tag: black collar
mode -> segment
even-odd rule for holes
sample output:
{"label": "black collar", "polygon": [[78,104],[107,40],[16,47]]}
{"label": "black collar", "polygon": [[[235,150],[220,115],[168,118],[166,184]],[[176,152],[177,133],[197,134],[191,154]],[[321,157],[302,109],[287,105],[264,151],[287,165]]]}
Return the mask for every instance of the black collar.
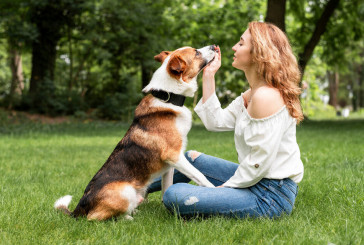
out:
{"label": "black collar", "polygon": [[175,105],[183,107],[184,103],[186,97],[182,95],[175,94],[170,92],[168,92],[161,90],[152,90],[151,93],[154,97],[158,98],[164,102],[169,103],[171,103]]}

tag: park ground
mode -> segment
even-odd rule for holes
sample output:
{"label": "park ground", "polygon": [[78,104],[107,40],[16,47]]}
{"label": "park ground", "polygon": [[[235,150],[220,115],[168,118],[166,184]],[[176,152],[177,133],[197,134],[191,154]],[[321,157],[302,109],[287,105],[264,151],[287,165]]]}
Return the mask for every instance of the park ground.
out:
{"label": "park ground", "polygon": [[[364,153],[364,119],[328,120],[307,120],[297,127],[297,138],[301,151],[301,157],[305,167],[304,179],[299,185],[299,192],[292,215],[273,220],[265,219],[228,219],[223,217],[199,218],[185,220],[169,213],[163,206],[160,200],[160,192],[151,194],[146,202],[139,207],[140,212],[134,215],[134,221],[119,219],[115,221],[99,222],[89,222],[84,219],[73,219],[53,210],[54,201],[63,195],[69,194],[75,197],[69,208],[74,208],[88,182],[105,161],[128,128],[128,123],[101,121],[79,120],[64,118],[52,119],[44,117],[30,118],[26,115],[15,115],[0,111],[0,244],[330,244],[364,244]],[[216,133],[208,132],[202,125],[195,123],[189,135],[188,149],[195,149],[205,153],[237,162],[237,157],[235,152],[232,132]]]}

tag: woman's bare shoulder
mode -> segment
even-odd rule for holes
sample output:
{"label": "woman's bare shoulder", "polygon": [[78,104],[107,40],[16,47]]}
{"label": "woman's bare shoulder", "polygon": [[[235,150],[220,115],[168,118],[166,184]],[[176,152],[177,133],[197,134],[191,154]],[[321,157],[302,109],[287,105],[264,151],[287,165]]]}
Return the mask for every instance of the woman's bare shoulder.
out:
{"label": "woman's bare shoulder", "polygon": [[283,98],[279,90],[275,88],[266,86],[265,86],[258,88],[253,95],[251,99],[251,105],[250,103],[249,113],[251,117],[259,119],[259,118],[263,118],[268,117],[274,114],[280,110],[285,105],[284,102]]}

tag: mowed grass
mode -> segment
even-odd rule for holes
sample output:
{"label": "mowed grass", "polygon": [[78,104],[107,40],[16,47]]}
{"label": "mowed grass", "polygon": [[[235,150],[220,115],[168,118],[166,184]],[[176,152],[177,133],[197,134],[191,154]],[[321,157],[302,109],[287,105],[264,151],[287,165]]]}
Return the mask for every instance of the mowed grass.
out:
{"label": "mowed grass", "polygon": [[[329,244],[364,244],[364,120],[352,120],[350,121],[308,121],[298,127],[297,136],[305,169],[304,179],[299,185],[299,192],[292,215],[273,220],[265,219],[247,219],[243,220],[218,217],[203,219],[184,220],[167,212],[160,200],[160,192],[151,194],[148,201],[142,204],[133,221],[123,220],[100,222],[89,222],[84,219],[73,219],[53,209],[54,201],[65,194],[74,196],[70,208],[74,209],[86,186],[92,177],[105,161],[128,128],[127,124],[108,122],[96,122],[84,123],[76,122],[53,125],[27,122],[13,125],[10,121],[2,122],[0,129],[0,244]],[[207,132],[202,125],[194,125],[189,135],[188,149],[194,149],[233,161],[237,161],[232,132],[222,133]]]}

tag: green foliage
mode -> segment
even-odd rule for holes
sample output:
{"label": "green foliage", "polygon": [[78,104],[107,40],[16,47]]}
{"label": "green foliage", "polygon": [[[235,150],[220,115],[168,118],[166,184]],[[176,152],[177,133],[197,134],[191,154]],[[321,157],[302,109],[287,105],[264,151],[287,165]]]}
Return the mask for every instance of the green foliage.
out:
{"label": "green foliage", "polygon": [[362,46],[364,34],[364,2],[360,0],[346,0],[340,2],[340,5],[334,19],[332,18],[328,27],[330,31],[325,33],[322,41],[325,48],[322,57],[331,67],[338,67],[341,72],[347,72],[348,63],[352,62],[362,51],[363,46]]}
{"label": "green foliage", "polygon": [[[222,53],[222,67],[216,75],[217,92],[223,106],[249,87],[243,72],[231,67],[233,52],[231,48],[238,40],[250,21],[264,19],[267,5],[266,1],[242,0],[200,0],[196,1],[146,0],[127,1],[99,0],[86,1],[78,0],[63,0],[58,2],[38,0],[3,0],[0,4],[0,36],[1,40],[0,55],[0,103],[6,106],[6,99],[10,91],[11,74],[8,69],[7,52],[11,45],[20,50],[23,57],[23,66],[25,77],[25,88],[23,102],[18,108],[52,114],[71,114],[97,107],[97,114],[103,117],[124,120],[128,120],[140,97],[140,91],[148,82],[153,72],[160,65],[153,60],[153,56],[164,50],[172,50],[184,46],[201,47],[212,44],[220,45]],[[318,93],[324,93],[324,69],[329,70],[338,68],[344,76],[340,99],[348,95],[347,86],[356,97],[360,92],[361,83],[357,82],[361,78],[357,70],[363,64],[361,43],[363,39],[364,27],[362,18],[364,9],[363,1],[357,0],[353,1],[343,0],[335,12],[335,16],[330,21],[325,34],[316,48],[313,57],[316,61],[309,64],[305,80],[310,86],[312,94],[305,106],[320,103]],[[298,1],[288,0],[287,4],[286,23],[287,33],[296,54],[300,53],[309,39],[328,0]],[[51,61],[45,63],[50,65],[40,70],[50,70],[39,93],[35,95],[41,102],[39,106],[32,102],[29,94],[31,70],[35,63],[31,56],[33,44],[42,41],[42,30],[50,30],[47,38],[56,40],[56,63],[53,77]],[[121,108],[110,108],[119,105],[126,105]],[[319,90],[313,90],[315,82]],[[201,96],[201,85],[198,93]],[[52,53],[47,51],[49,58]]]}

